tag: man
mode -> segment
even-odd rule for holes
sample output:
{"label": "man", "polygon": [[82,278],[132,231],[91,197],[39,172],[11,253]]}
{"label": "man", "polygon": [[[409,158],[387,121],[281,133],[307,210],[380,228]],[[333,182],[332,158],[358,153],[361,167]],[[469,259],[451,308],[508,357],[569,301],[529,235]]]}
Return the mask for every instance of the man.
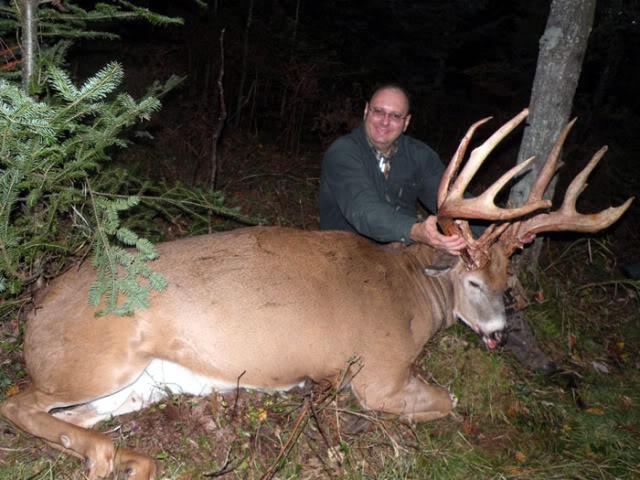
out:
{"label": "man", "polygon": [[[426,144],[404,134],[411,120],[409,95],[403,87],[395,84],[386,84],[376,89],[365,106],[362,124],[349,134],[336,140],[326,152],[322,165],[319,197],[320,227],[324,230],[346,230],[366,237],[379,243],[398,242],[404,243],[421,242],[446,251],[453,255],[459,255],[466,244],[461,237],[444,235],[438,231],[436,220],[437,189],[444,171],[444,166],[435,152]],[[556,367],[536,345],[531,331],[520,312],[509,312],[510,333],[506,346],[525,364],[549,374]],[[431,213],[425,220],[419,219],[417,208],[418,199]]]}
{"label": "man", "polygon": [[398,241],[403,243],[422,242],[445,250],[454,255],[459,255],[464,246],[464,240],[457,236],[445,236],[438,231],[435,216],[431,215],[425,221],[417,223],[417,198],[431,212],[436,212],[436,198],[438,185],[444,171],[444,167],[437,154],[424,143],[403,134],[409,125],[411,118],[408,93],[399,85],[386,85],[377,89],[365,107],[363,124],[350,134],[339,139],[331,145],[323,160],[319,197],[320,225],[322,229],[351,231],[383,243]]}

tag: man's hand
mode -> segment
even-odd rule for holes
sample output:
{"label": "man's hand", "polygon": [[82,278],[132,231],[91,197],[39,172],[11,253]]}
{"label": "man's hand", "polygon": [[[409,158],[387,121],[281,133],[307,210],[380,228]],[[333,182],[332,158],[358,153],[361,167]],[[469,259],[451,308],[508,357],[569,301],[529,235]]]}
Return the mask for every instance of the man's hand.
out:
{"label": "man's hand", "polygon": [[467,245],[464,239],[457,235],[447,236],[440,233],[437,226],[437,220],[435,216],[429,216],[424,222],[414,224],[411,230],[410,234],[413,241],[427,244],[439,249],[445,250],[452,255],[459,256],[463,250]]}

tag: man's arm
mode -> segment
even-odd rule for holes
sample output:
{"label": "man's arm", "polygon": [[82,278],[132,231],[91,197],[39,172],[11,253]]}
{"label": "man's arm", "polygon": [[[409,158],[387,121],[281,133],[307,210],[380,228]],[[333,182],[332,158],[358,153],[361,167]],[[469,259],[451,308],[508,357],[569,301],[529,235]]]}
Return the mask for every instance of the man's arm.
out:
{"label": "man's arm", "polygon": [[441,233],[438,228],[437,223],[437,194],[440,182],[444,173],[445,168],[438,155],[425,144],[422,148],[415,151],[414,155],[422,157],[421,166],[423,171],[421,188],[419,192],[419,200],[432,214],[424,221],[413,225],[410,236],[411,240],[417,242],[425,243],[439,249],[445,250],[452,255],[460,255],[461,251],[466,247],[466,243],[462,237],[456,235],[448,236]]}

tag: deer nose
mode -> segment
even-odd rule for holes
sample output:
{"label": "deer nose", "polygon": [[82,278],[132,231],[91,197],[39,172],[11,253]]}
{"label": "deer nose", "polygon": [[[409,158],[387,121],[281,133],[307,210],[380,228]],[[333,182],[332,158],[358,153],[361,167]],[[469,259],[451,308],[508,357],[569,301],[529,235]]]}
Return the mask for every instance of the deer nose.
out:
{"label": "deer nose", "polygon": [[496,346],[500,346],[500,347],[504,346],[507,340],[508,334],[509,333],[505,330],[499,330],[501,331],[496,331],[492,332],[488,337],[494,341],[495,341]]}

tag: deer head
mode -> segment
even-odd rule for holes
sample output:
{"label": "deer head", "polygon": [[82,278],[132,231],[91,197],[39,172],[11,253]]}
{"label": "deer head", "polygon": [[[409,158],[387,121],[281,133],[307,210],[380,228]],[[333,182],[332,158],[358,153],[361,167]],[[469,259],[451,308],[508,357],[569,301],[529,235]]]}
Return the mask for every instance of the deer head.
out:
{"label": "deer head", "polygon": [[[438,189],[438,222],[445,233],[461,235],[468,245],[462,253],[462,263],[464,267],[454,284],[456,298],[454,315],[480,334],[489,348],[493,348],[505,338],[502,332],[506,325],[502,295],[506,289],[507,268],[508,258],[532,239],[536,234],[549,231],[563,231],[596,232],[608,227],[619,219],[632,203],[633,197],[617,207],[611,207],[598,213],[581,214],[576,211],[576,200],[585,187],[588,176],[606,152],[607,147],[601,148],[570,184],[561,207],[554,211],[547,211],[551,206],[551,201],[543,198],[551,179],[559,169],[558,160],[562,146],[576,119],[571,121],[562,131],[538,176],[524,206],[500,208],[495,203],[495,197],[513,178],[527,169],[535,157],[530,158],[510,169],[480,195],[474,198],[464,198],[464,193],[471,180],[487,157],[499,142],[520,124],[528,114],[529,109],[525,109],[500,128],[483,143],[473,150],[463,170],[456,176],[475,130],[492,117],[485,118],[473,124],[466,133],[444,174]],[[478,239],[474,238],[468,222],[469,219],[487,220],[492,222]]]}

